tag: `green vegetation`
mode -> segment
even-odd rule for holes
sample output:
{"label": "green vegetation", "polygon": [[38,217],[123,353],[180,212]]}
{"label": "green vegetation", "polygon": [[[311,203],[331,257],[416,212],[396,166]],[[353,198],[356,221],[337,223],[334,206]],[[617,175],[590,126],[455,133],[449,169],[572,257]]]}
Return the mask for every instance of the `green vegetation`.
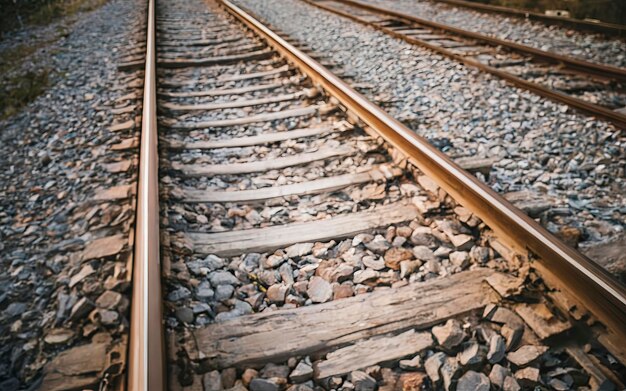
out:
{"label": "green vegetation", "polygon": [[30,56],[43,46],[53,43],[57,39],[41,42],[30,45],[22,44],[6,50],[0,54],[0,74],[2,77],[0,80],[0,120],[12,115],[22,107],[26,105],[42,93],[43,93],[50,83],[50,70],[46,68],[35,71],[30,71],[25,73],[17,71],[25,59]]}
{"label": "green vegetation", "polygon": [[600,20],[604,22],[622,24],[626,24],[626,1],[622,0],[472,0],[482,3],[497,5],[528,10],[542,13],[546,10],[565,10],[569,11],[572,17],[579,19],[591,18]]}
{"label": "green vegetation", "polygon": [[46,25],[61,17],[72,15],[78,12],[90,11],[98,8],[107,2],[105,0],[0,0],[0,34],[13,30],[22,28],[28,25]]}
{"label": "green vegetation", "polygon": [[[4,119],[16,113],[22,108],[46,91],[54,79],[63,76],[56,73],[53,78],[49,68],[43,67],[35,70],[23,71],[22,66],[27,59],[37,64],[37,49],[51,45],[63,36],[67,36],[66,23],[58,26],[53,34],[45,40],[32,42],[28,44],[21,44],[0,52],[0,119]],[[31,24],[44,25],[48,24],[59,18],[96,9],[105,4],[107,0],[0,0],[0,35],[8,31],[21,28]],[[48,55],[54,54],[56,49],[48,50]]]}
{"label": "green vegetation", "polygon": [[11,77],[7,80],[3,80],[3,85],[0,91],[0,119],[6,118],[16,113],[21,108],[26,105],[44,92],[49,84],[50,70],[46,68],[33,72],[31,71],[24,74],[18,75]]}

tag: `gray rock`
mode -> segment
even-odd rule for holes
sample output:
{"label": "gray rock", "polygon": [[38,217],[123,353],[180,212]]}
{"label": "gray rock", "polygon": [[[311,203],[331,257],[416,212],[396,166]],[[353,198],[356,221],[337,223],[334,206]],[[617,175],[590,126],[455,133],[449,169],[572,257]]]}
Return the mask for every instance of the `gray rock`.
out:
{"label": "gray rock", "polygon": [[438,260],[428,260],[424,265],[424,270],[428,273],[438,274],[441,270],[441,267]]}
{"label": "gray rock", "polygon": [[504,357],[506,353],[506,347],[505,340],[499,334],[493,333],[489,340],[489,349],[487,354],[487,358],[489,362],[493,364],[501,361]]}
{"label": "gray rock", "polygon": [[53,329],[48,332],[44,338],[44,342],[48,345],[54,346],[59,345],[64,345],[68,343],[75,335],[74,331],[68,329],[62,328],[56,328],[58,329]]}
{"label": "gray rock", "polygon": [[514,348],[520,341],[524,331],[524,324],[521,318],[510,310],[509,309],[491,304],[486,307],[482,317],[495,323],[502,324],[501,334],[506,340],[506,349],[509,350]]}
{"label": "gray rock", "polygon": [[391,247],[391,244],[381,235],[376,235],[373,240],[369,241],[370,242],[365,243],[366,248],[375,253],[380,254],[384,253],[387,250]]}
{"label": "gray rock", "polygon": [[442,378],[445,390],[452,391],[455,387],[456,381],[462,372],[458,361],[456,357],[447,357],[440,369],[441,378]]}
{"label": "gray rock", "polygon": [[287,389],[287,391],[314,391],[314,389],[311,385],[303,384],[294,384]]}
{"label": "gray rock", "polygon": [[441,352],[437,352],[427,358],[424,364],[425,371],[431,380],[434,385],[438,384],[441,380],[440,373],[439,375],[439,370],[445,361],[447,356]]}
{"label": "gray rock", "polygon": [[186,299],[190,297],[191,296],[191,292],[185,287],[180,287],[170,292],[167,296],[167,300],[170,301],[174,302]]}
{"label": "gray rock", "polygon": [[254,294],[244,300],[254,309],[258,309],[263,302],[265,295],[265,294],[260,292],[255,294]]}
{"label": "gray rock", "polygon": [[250,383],[249,388],[252,391],[279,391],[280,387],[278,383],[273,379],[254,378]]}
{"label": "gray rock", "polygon": [[352,246],[355,247],[362,243],[367,243],[373,240],[374,238],[375,237],[371,234],[367,233],[360,233],[362,234],[358,234],[353,238],[352,242]]}
{"label": "gray rock", "polygon": [[490,382],[486,375],[473,371],[467,371],[464,375],[460,377],[457,383],[456,391],[490,391]]}
{"label": "gray rock", "polygon": [[413,245],[420,246],[425,246],[429,248],[433,248],[437,247],[438,240],[432,233],[431,229],[427,227],[417,227],[412,233],[409,240]]}
{"label": "gray rock", "polygon": [[271,303],[283,304],[285,300],[287,294],[290,288],[289,286],[282,284],[275,284],[267,288],[266,295],[268,299]]}
{"label": "gray rock", "polygon": [[223,301],[231,298],[234,292],[235,288],[231,285],[218,285],[215,291],[214,298],[214,300],[219,301]]}
{"label": "gray rock", "polygon": [[223,321],[235,318],[236,317],[252,313],[253,312],[252,308],[249,303],[239,300],[235,300],[235,304],[234,308],[230,311],[220,313],[216,315],[216,321]]}
{"label": "gray rock", "polygon": [[400,278],[404,278],[407,277],[417,271],[422,264],[422,262],[418,260],[406,260],[401,262],[400,263]]}
{"label": "gray rock", "polygon": [[285,249],[287,257],[290,258],[302,257],[307,255],[311,253],[314,243],[297,243]]}
{"label": "gray rock", "polygon": [[97,307],[111,310],[117,307],[120,303],[122,299],[122,295],[116,291],[106,290],[100,295],[96,301],[96,305]]}
{"label": "gray rock", "polygon": [[[237,370],[233,367],[222,370],[221,374],[221,378],[222,386],[226,389],[230,389],[235,386],[235,384],[237,380]],[[245,391],[245,386],[244,389]]]}
{"label": "gray rock", "polygon": [[411,371],[415,371],[421,368],[422,364],[421,356],[417,355],[415,357],[409,360],[408,359],[404,360],[400,360],[399,365],[400,368],[404,370]]}
{"label": "gray rock", "polygon": [[350,381],[354,386],[355,391],[373,391],[377,389],[377,383],[375,379],[364,372],[360,371],[354,371],[350,373],[349,378]]}
{"label": "gray rock", "polygon": [[500,329],[502,335],[506,340],[506,350],[508,351],[513,349],[518,346],[522,338],[524,331],[524,327],[520,326],[513,328],[506,324]]}
{"label": "gray rock", "polygon": [[344,381],[340,388],[343,391],[354,391],[355,389],[355,388],[354,384],[348,381]]}
{"label": "gray rock", "polygon": [[211,312],[211,308],[208,304],[200,302],[193,305],[192,310],[195,313],[193,314],[209,313]]}
{"label": "gray rock", "polygon": [[512,375],[509,369],[504,367],[499,364],[495,364],[492,368],[489,377],[492,385],[497,389],[502,388],[506,377]]}
{"label": "gray rock", "polygon": [[437,261],[437,258],[431,249],[425,246],[422,245],[413,247],[412,251],[415,258],[424,262],[429,261]]}
{"label": "gray rock", "polygon": [[94,309],[94,304],[90,300],[84,297],[74,304],[70,313],[69,320],[72,321],[76,321],[84,318]]}
{"label": "gray rock", "polygon": [[467,267],[469,264],[469,255],[467,252],[463,251],[455,251],[451,253],[450,252],[449,258],[451,263],[456,266],[462,269]]}
{"label": "gray rock", "polygon": [[364,256],[362,259],[363,264],[368,268],[377,271],[383,270],[386,267],[384,259],[371,256]]}
{"label": "gray rock", "polygon": [[289,376],[290,380],[295,383],[302,383],[309,380],[313,377],[313,369],[310,365],[301,360]]}
{"label": "gray rock", "polygon": [[257,253],[248,253],[243,259],[243,260],[239,266],[239,268],[243,271],[247,273],[251,273],[252,272],[259,267],[259,263],[261,258],[261,254]]}
{"label": "gray rock", "polygon": [[457,320],[453,319],[449,319],[443,326],[436,326],[432,328],[432,332],[435,337],[440,345],[447,349],[452,349],[459,345],[463,340],[465,338],[465,334],[461,328],[460,324]]}
{"label": "gray rock", "polygon": [[328,301],[332,299],[333,290],[331,284],[322,278],[317,276],[313,276],[309,282],[307,290],[307,293],[312,302],[317,303],[323,303]]}
{"label": "gray rock", "polygon": [[525,389],[532,388],[536,386],[541,382],[540,373],[538,368],[531,367],[527,367],[517,371],[514,375],[515,379],[521,388]]}
{"label": "gray rock", "polygon": [[22,314],[22,313],[26,311],[28,307],[26,303],[16,302],[12,302],[14,303],[9,304],[7,308],[4,311],[5,314],[12,318]]}
{"label": "gray rock", "polygon": [[258,278],[264,285],[269,286],[276,284],[278,281],[275,271],[271,270],[260,270],[257,275]]}
{"label": "gray rock", "polygon": [[222,259],[214,255],[208,255],[205,259],[189,261],[186,264],[188,268],[193,274],[198,275],[205,275],[211,271],[217,270],[225,266],[225,261]]}
{"label": "gray rock", "polygon": [[381,367],[378,365],[374,365],[365,368],[365,373],[375,379],[381,379],[382,377]]}
{"label": "gray rock", "polygon": [[199,300],[203,301],[207,301],[211,299],[215,296],[215,292],[212,289],[208,288],[201,288],[199,287],[196,292],[196,298]]}
{"label": "gray rock", "polygon": [[557,391],[566,391],[570,389],[570,386],[565,382],[561,380],[556,378],[552,378],[548,383],[551,388]]}
{"label": "gray rock", "polygon": [[380,276],[379,272],[376,271],[371,269],[366,269],[364,270],[359,270],[354,273],[353,282],[356,284],[364,283],[364,282],[373,280],[379,277]]}
{"label": "gray rock", "polygon": [[524,324],[522,319],[516,314],[507,308],[498,306],[492,304],[485,307],[483,314],[483,318],[495,323],[501,324],[505,324],[512,328],[523,327]]}
{"label": "gray rock", "polygon": [[236,382],[233,387],[227,388],[225,386],[225,391],[248,391],[248,388],[244,386],[241,382]]}
{"label": "gray rock", "polygon": [[98,317],[101,324],[105,326],[110,327],[118,325],[120,322],[120,316],[118,312],[104,309],[99,309],[98,312]]}
{"label": "gray rock", "polygon": [[261,259],[261,266],[265,269],[273,269],[279,266],[288,259],[286,255],[286,254],[283,253],[278,251],[274,254],[273,254]]}
{"label": "gray rock", "polygon": [[474,245],[474,239],[471,235],[463,234],[458,234],[460,235],[455,235],[449,236],[450,239],[455,248],[460,251],[465,250],[470,250]]}
{"label": "gray rock", "polygon": [[302,295],[302,294],[306,293],[308,286],[308,281],[304,280],[302,281],[298,281],[294,283],[293,288],[297,293]]}
{"label": "gray rock", "polygon": [[288,263],[284,263],[280,266],[279,271],[279,275],[280,273],[282,281],[286,284],[293,284],[294,282],[293,270],[290,264]]}
{"label": "gray rock", "polygon": [[212,286],[216,287],[220,285],[239,285],[240,281],[232,274],[226,271],[216,271],[210,273],[209,278]]}
{"label": "gray rock", "polygon": [[406,237],[396,236],[391,243],[393,247],[402,247],[407,241]]}
{"label": "gray rock", "polygon": [[215,370],[204,374],[202,378],[202,383],[205,391],[219,391],[223,390],[222,380],[219,371]]}
{"label": "gray rock", "polygon": [[68,285],[71,289],[72,288],[76,285],[81,282],[87,277],[95,273],[95,271],[90,264],[87,264],[82,267],[80,271],[73,276],[72,277]]}
{"label": "gray rock", "polygon": [[448,247],[442,246],[440,247],[439,247],[434,251],[434,255],[438,258],[448,258],[453,251],[454,250]]}
{"label": "gray rock", "polygon": [[290,375],[290,370],[289,366],[285,365],[279,365],[271,363],[267,363],[260,373],[262,377],[267,378],[286,378]]}
{"label": "gray rock", "polygon": [[345,264],[341,264],[333,270],[331,275],[332,281],[341,283],[348,280],[352,277],[354,271],[354,267],[350,265]]}
{"label": "gray rock", "polygon": [[469,255],[472,262],[479,264],[483,264],[489,261],[490,257],[490,252],[488,248],[486,247],[478,246],[474,246],[470,251]]}
{"label": "gray rock", "polygon": [[505,391],[519,391],[522,389],[515,378],[512,376],[507,376],[504,381],[503,383],[502,390]]}
{"label": "gray rock", "polygon": [[530,364],[536,360],[544,354],[549,348],[545,346],[525,345],[513,352],[506,354],[507,360],[519,367],[524,367]]}
{"label": "gray rock", "polygon": [[213,254],[209,254],[204,260],[204,261],[207,266],[211,271],[219,269],[224,267],[226,264],[225,260]]}
{"label": "gray rock", "polygon": [[480,364],[485,360],[486,354],[486,348],[483,346],[475,342],[470,342],[459,355],[459,363],[464,366],[476,366]]}
{"label": "gray rock", "polygon": [[245,386],[249,386],[250,382],[255,378],[258,377],[258,371],[254,369],[250,368],[246,368],[243,372],[241,376],[241,379],[244,385]]}
{"label": "gray rock", "polygon": [[193,323],[194,319],[194,315],[193,310],[187,307],[178,307],[175,312],[175,315],[178,320],[184,323],[190,324]]}

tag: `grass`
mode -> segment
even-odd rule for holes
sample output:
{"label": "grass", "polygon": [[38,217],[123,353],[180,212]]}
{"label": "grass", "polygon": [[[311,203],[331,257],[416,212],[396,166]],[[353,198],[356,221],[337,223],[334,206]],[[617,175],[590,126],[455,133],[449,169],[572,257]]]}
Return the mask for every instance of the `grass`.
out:
{"label": "grass", "polygon": [[108,0],[58,0],[51,3],[46,4],[30,15],[28,19],[31,24],[40,25],[46,25],[51,23],[56,19],[73,15],[82,12],[86,12],[94,10],[105,4]]}
{"label": "grass", "polygon": [[[37,62],[36,53],[40,48],[52,45],[56,41],[63,36],[67,36],[68,32],[65,26],[58,26],[52,37],[43,41],[26,44],[21,44],[6,50],[0,53],[0,119],[5,119],[15,114],[46,91],[52,83],[52,70],[44,66],[36,70],[23,71],[19,69],[27,59],[35,54],[33,61]],[[14,13],[22,12],[21,20],[26,20],[28,24],[47,25],[59,18],[73,15],[82,12],[92,11],[104,5],[109,0],[43,0],[47,2],[42,4],[40,0],[25,0],[21,4],[30,3],[29,13],[23,10],[13,9]],[[0,12],[0,30],[4,30],[2,20],[8,17]],[[56,51],[54,47],[47,55],[53,55]],[[0,5],[5,4],[9,0],[0,0]],[[64,76],[56,73],[54,79]]]}
{"label": "grass", "polygon": [[51,71],[47,68],[43,68],[33,71],[20,72],[19,67],[28,57],[32,55],[41,47],[52,44],[56,39],[33,44],[21,44],[6,50],[0,54],[0,75],[4,75],[0,81],[2,83],[0,89],[0,119],[4,119],[14,114],[43,93],[50,84]]}
{"label": "grass", "polygon": [[3,82],[3,87],[0,91],[0,119],[4,119],[13,115],[44,92],[50,84],[50,70],[46,67],[35,72],[31,71],[24,74],[14,76]]}
{"label": "grass", "polygon": [[0,34],[16,29],[24,28],[29,25],[47,25],[63,17],[71,16],[80,12],[86,12],[94,10],[105,4],[109,0],[24,0],[15,2],[12,0],[0,0]]}

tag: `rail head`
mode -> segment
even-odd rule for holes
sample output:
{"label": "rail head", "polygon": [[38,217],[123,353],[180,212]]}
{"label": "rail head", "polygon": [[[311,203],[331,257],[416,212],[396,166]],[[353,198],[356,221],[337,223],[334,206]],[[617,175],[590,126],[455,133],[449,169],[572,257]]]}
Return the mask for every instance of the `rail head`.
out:
{"label": "rail head", "polygon": [[572,249],[487,186],[452,162],[448,157],[419,136],[354,90],[320,64],[299,50],[265,26],[244,10],[228,0],[220,0],[229,12],[266,40],[270,45],[336,98],[348,109],[379,134],[393,147],[405,155],[419,169],[434,180],[450,195],[481,218],[498,236],[518,250],[535,255],[543,270],[553,273],[559,288],[565,290],[598,318],[617,339],[626,340],[626,289],[608,272],[576,250]]}
{"label": "rail head", "polygon": [[161,391],[165,389],[165,363],[162,318],[159,224],[157,123],[156,108],[156,81],[155,0],[149,0],[148,9],[143,105],[136,215],[133,268],[133,290],[132,295],[127,388],[131,391]]}

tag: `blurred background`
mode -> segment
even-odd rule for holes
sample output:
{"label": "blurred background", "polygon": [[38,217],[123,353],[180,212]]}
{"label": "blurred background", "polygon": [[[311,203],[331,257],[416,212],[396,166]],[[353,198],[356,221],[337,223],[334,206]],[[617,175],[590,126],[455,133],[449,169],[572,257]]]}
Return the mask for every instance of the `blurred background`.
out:
{"label": "blurred background", "polygon": [[473,2],[515,8],[526,9],[532,11],[543,13],[547,10],[567,10],[573,18],[582,19],[597,19],[604,22],[626,24],[626,0],[469,0]]}

